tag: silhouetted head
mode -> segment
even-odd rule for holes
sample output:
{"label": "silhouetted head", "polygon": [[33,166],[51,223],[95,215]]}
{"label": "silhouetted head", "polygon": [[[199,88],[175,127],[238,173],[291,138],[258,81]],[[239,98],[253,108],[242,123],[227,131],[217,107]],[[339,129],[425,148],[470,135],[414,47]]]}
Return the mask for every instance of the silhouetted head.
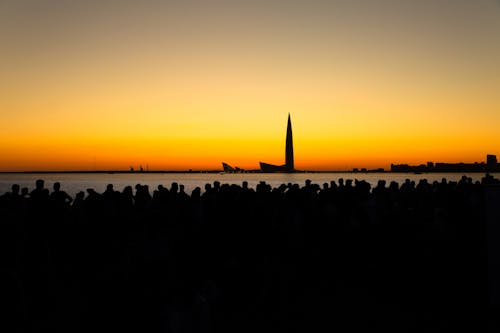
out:
{"label": "silhouetted head", "polygon": [[177,182],[173,182],[171,185],[171,190],[169,190],[173,193],[177,193],[178,191],[178,189],[179,187]]}
{"label": "silhouetted head", "polygon": [[13,184],[11,188],[12,192],[12,193],[16,195],[19,194],[20,188],[21,187],[17,184]]}
{"label": "silhouetted head", "polygon": [[53,185],[54,192],[55,190],[56,192],[60,190],[60,184],[59,182],[55,182]]}
{"label": "silhouetted head", "polygon": [[106,187],[106,191],[112,191],[110,192],[114,191],[113,186],[113,184],[108,184]]}
{"label": "silhouetted head", "polygon": [[309,187],[311,184],[311,180],[309,179],[308,178],[305,182],[306,187]]}
{"label": "silhouetted head", "polygon": [[84,195],[85,195],[83,191],[79,191],[76,195],[75,198],[79,200],[80,200],[84,199]]}
{"label": "silhouetted head", "polygon": [[40,190],[44,188],[44,180],[40,179],[37,179],[35,185],[36,185],[36,189],[39,189]]}
{"label": "silhouetted head", "polygon": [[23,196],[27,196],[29,193],[29,189],[27,187],[23,187],[21,190],[21,195]]}
{"label": "silhouetted head", "polygon": [[191,197],[194,198],[199,198],[201,194],[201,189],[200,187],[196,187],[192,192]]}
{"label": "silhouetted head", "polygon": [[126,186],[123,191],[122,193],[128,196],[132,196],[133,194],[133,190],[131,186]]}
{"label": "silhouetted head", "polygon": [[219,190],[220,188],[220,182],[218,181],[214,181],[214,189]]}
{"label": "silhouetted head", "polygon": [[248,182],[247,181],[243,181],[242,185],[243,189],[248,189]]}
{"label": "silhouetted head", "polygon": [[399,186],[399,184],[395,181],[391,181],[390,185],[389,186],[390,189],[394,190],[398,190]]}
{"label": "silhouetted head", "polygon": [[179,185],[180,193],[184,193],[184,188],[185,188],[183,184],[181,184]]}

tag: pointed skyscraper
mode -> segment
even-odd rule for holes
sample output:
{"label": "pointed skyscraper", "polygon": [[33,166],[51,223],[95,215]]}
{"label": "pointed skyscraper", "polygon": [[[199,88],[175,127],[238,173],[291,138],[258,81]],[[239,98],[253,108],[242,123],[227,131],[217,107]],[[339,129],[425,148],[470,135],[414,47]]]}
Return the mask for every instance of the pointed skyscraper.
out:
{"label": "pointed skyscraper", "polygon": [[294,164],[293,141],[291,119],[290,114],[288,114],[287,131],[286,137],[285,160],[285,165],[275,165],[267,163],[260,162],[261,172],[288,172],[290,173],[295,172]]}
{"label": "pointed skyscraper", "polygon": [[293,144],[292,127],[290,114],[288,114],[287,132],[286,137],[286,144],[285,159],[285,163],[286,171],[291,172],[295,170],[294,167],[294,161]]}

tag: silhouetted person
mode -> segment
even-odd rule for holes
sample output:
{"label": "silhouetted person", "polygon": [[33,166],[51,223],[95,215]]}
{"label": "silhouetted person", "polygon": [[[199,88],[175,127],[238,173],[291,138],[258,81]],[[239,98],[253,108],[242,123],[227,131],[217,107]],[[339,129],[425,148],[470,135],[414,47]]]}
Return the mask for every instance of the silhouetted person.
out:
{"label": "silhouetted person", "polygon": [[61,186],[59,182],[55,182],[53,186],[53,191],[50,195],[50,198],[57,204],[58,208],[65,208],[69,207],[69,206],[73,200],[65,191],[61,191],[60,188]]}
{"label": "silhouetted person", "polygon": [[49,198],[49,193],[47,189],[45,189],[44,184],[45,184],[43,180],[40,179],[36,181],[36,185],[35,189],[31,191],[30,196],[30,201],[32,205],[35,210],[45,210],[47,209],[47,205],[46,205]]}
{"label": "silhouetted person", "polygon": [[85,194],[83,191],[79,191],[75,196],[75,198],[73,202],[72,201],[71,209],[73,213],[75,219],[80,219],[83,217],[84,201]]}
{"label": "silhouetted person", "polygon": [[28,199],[29,197],[29,189],[27,187],[23,187],[21,190],[21,194],[23,198]]}

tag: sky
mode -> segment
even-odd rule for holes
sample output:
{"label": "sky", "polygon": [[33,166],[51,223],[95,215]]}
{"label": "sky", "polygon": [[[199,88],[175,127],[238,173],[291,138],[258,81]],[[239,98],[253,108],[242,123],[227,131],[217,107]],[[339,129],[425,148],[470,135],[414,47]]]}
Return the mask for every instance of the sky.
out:
{"label": "sky", "polygon": [[487,153],[500,154],[500,0],[318,0],[162,1],[156,0],[128,1],[0,0],[0,171],[53,170],[125,170],[142,165],[152,170],[220,169],[222,161],[247,169],[257,169],[260,161],[276,164],[284,164],[286,122],[289,112],[292,118],[296,169],[312,170],[349,170],[355,167],[389,168],[391,163],[421,164],[428,161],[465,162],[483,161]]}

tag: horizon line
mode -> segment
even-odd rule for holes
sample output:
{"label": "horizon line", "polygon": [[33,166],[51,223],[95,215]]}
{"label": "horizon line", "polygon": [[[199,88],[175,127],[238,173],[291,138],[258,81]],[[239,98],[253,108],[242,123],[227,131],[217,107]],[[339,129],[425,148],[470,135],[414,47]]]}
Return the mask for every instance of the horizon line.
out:
{"label": "horizon line", "polygon": [[17,171],[0,171],[0,174],[112,174],[116,173],[121,174],[182,174],[190,173],[195,174],[205,173],[216,174],[281,174],[306,173],[348,173],[357,174],[380,173],[388,173],[411,174],[419,173],[423,174],[442,173],[500,173],[499,171],[463,170],[437,171],[430,170],[418,172],[412,171],[395,171],[382,169],[358,170],[296,170],[293,172],[263,172],[259,169],[251,170],[247,170],[240,172],[225,172],[221,170],[208,169],[210,170],[160,170],[140,171],[118,170],[39,170]]}

